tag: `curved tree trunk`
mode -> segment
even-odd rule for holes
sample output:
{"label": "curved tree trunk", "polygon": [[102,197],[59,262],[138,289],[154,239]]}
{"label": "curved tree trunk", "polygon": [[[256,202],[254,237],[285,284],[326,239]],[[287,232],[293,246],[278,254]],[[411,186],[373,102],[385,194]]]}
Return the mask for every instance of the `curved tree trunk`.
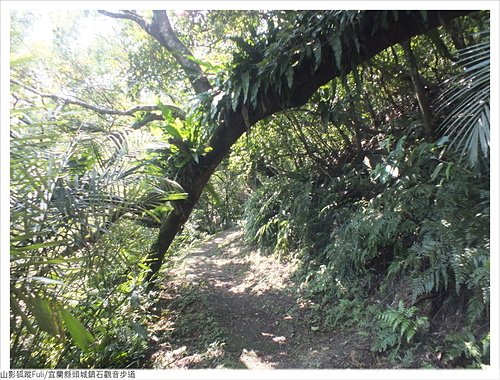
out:
{"label": "curved tree trunk", "polygon": [[[192,162],[185,167],[180,176],[180,183],[188,194],[188,200],[176,202],[175,209],[163,220],[157,240],[153,245],[149,254],[150,272],[146,278],[149,283],[159,271],[166,252],[175,237],[189,217],[210,177],[220,163],[240,136],[246,132],[248,128],[264,118],[280,111],[305,104],[318,88],[341,74],[335,63],[334,51],[326,44],[321,51],[321,63],[313,73],[314,62],[304,60],[294,68],[293,84],[291,88],[279,94],[270,90],[257,107],[252,109],[249,102],[238,106],[236,110],[227,111],[222,122],[215,130],[208,144],[213,149],[199,159],[199,163]],[[397,21],[393,20],[384,28],[372,29],[375,23],[380,23],[380,11],[366,11],[362,16],[355,33],[361,49],[358,59],[365,61],[387,48],[445,23],[457,17],[470,13],[470,11],[428,11],[424,22],[421,13],[417,11],[407,13],[401,11]],[[343,71],[347,73],[360,62],[350,62],[343,58],[342,65]],[[342,50],[349,51],[345,45]]]}

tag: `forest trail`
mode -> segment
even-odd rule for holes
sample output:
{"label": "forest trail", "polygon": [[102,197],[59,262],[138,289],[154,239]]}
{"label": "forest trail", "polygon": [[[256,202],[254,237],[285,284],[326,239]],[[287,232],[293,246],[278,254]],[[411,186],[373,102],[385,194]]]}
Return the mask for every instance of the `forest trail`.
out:
{"label": "forest trail", "polygon": [[280,262],[275,256],[267,256],[245,245],[241,229],[230,229],[214,235],[196,247],[188,249],[173,261],[172,265],[165,272],[166,281],[159,292],[158,300],[150,311],[156,316],[148,328],[150,335],[150,345],[144,364],[145,368],[237,368],[260,369],[287,368],[371,368],[384,367],[383,363],[370,352],[366,339],[356,333],[344,334],[334,331],[323,332],[307,311],[313,304],[301,300],[291,277],[295,269],[293,264]]}

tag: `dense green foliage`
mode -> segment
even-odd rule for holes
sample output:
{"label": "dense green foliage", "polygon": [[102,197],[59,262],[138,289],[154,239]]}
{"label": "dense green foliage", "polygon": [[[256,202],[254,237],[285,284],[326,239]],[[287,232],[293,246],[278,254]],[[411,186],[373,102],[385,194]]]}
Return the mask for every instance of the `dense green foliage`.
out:
{"label": "dense green foliage", "polygon": [[[385,91],[371,92],[369,79],[374,77],[383,57],[377,57],[364,68],[362,77],[347,76],[344,86],[332,100],[330,88],[325,88],[319,102],[308,112],[317,114],[313,122],[301,111],[293,112],[293,119],[304,124],[298,133],[281,116],[252,133],[271,133],[274,147],[258,146],[262,159],[274,171],[256,170],[263,184],[252,194],[246,208],[246,232],[252,241],[279,254],[293,254],[303,262],[300,278],[306,295],[320,304],[325,328],[365,325],[374,351],[388,351],[393,359],[409,365],[424,365],[416,360],[416,354],[426,349],[439,354],[441,366],[489,364],[489,169],[487,163],[479,170],[477,162],[480,137],[463,144],[457,151],[449,141],[455,136],[453,127],[443,128],[452,135],[444,135],[435,142],[426,142],[418,128],[419,118],[411,91],[399,91],[400,100],[393,101],[391,88],[400,84],[392,82]],[[341,147],[355,149],[357,136],[347,126],[357,124],[362,138],[361,149],[350,155],[344,153],[341,166],[334,165]],[[377,105],[387,115],[381,123],[380,116],[362,108],[385,99],[387,106]],[[304,158],[294,152],[282,159],[275,146],[280,145],[291,151],[302,144]],[[450,98],[451,107],[464,107],[464,102],[478,102],[462,94]],[[441,59],[432,68],[441,77],[454,68]],[[463,128],[479,128],[481,115],[473,120],[459,120]],[[335,133],[335,129],[343,135],[337,143],[324,132]],[[324,102],[328,102],[332,115],[323,116],[321,112]],[[378,124],[377,135],[361,127]],[[390,105],[408,104],[404,114]],[[425,39],[416,39],[413,49],[417,52]],[[347,111],[343,121],[336,112],[339,108]],[[490,55],[486,55],[476,67],[483,67]],[[390,70],[395,63],[385,61],[383,67]],[[396,46],[390,54],[398,56],[402,53]],[[449,126],[451,115],[442,123]],[[488,106],[489,96],[481,104]],[[350,83],[359,84],[351,90]],[[424,76],[429,83],[433,80]]]}
{"label": "dense green foliage", "polygon": [[[119,348],[126,342],[126,346],[143,344],[142,338],[134,332],[135,320],[142,320],[144,316],[139,307],[131,304],[131,297],[140,285],[144,267],[143,244],[149,244],[151,232],[122,217],[138,219],[151,208],[151,194],[155,194],[158,202],[168,198],[169,194],[153,187],[158,181],[151,175],[134,171],[144,145],[153,143],[151,137],[137,131],[104,137],[92,135],[82,128],[72,129],[69,123],[59,121],[66,115],[41,113],[40,108],[21,103],[14,108],[11,135],[11,262],[12,350],[13,366],[28,367],[43,367],[49,364],[65,367],[69,348],[62,349],[71,337],[78,348],[88,352],[90,344],[96,343],[88,354],[81,358],[84,362],[121,365],[121,358],[112,356],[126,354]],[[75,316],[89,324],[97,340],[78,322],[67,322]],[[27,339],[24,335],[38,329],[45,331]],[[110,340],[114,348],[110,350]]]}
{"label": "dense green foliage", "polygon": [[[139,301],[140,289],[145,270],[144,246],[148,246],[155,232],[137,225],[143,218],[154,218],[155,207],[166,208],[165,201],[182,195],[164,188],[155,172],[142,164],[148,157],[148,149],[155,149],[160,143],[151,133],[122,126],[111,133],[99,119],[78,107],[64,106],[51,99],[44,99],[16,80],[27,77],[35,80],[41,62],[20,49],[24,54],[11,60],[14,100],[11,111],[11,298],[12,366],[33,368],[77,366],[92,367],[121,367],[130,363],[130,354],[144,349],[147,335],[142,324],[146,321],[145,304]],[[17,28],[26,18],[19,21],[13,18],[13,28]]]}
{"label": "dense green foliage", "polygon": [[[181,41],[200,58],[187,57],[201,66],[215,85],[211,91],[194,95],[182,69],[161,45],[131,23],[112,21],[116,31],[82,45],[79,30],[89,17],[102,21],[105,15],[62,13],[49,50],[24,41],[37,16],[29,13],[12,14],[11,112],[11,367],[122,367],[139,365],[148,341],[147,323],[151,318],[149,305],[155,294],[144,292],[144,278],[148,269],[147,254],[166,215],[187,195],[179,183],[191,163],[196,163],[212,149],[205,144],[228,110],[239,110],[248,128],[252,110],[263,110],[266,93],[289,93],[294,82],[294,68],[312,57],[312,73],[319,68],[327,45],[333,52],[333,63],[342,75],[319,88],[306,105],[268,117],[249,129],[215,171],[183,230],[169,250],[170,256],[200,237],[239,224],[244,226],[248,242],[284,259],[297,259],[302,263],[295,279],[314,306],[310,316],[323,329],[352,329],[369,339],[373,351],[389,356],[396,365],[419,367],[478,367],[489,364],[489,222],[489,13],[479,12],[411,40],[408,47],[395,45],[363,63],[358,39],[350,37],[361,12],[221,11],[195,11],[170,17]],[[400,16],[394,11],[374,14],[372,34]],[[154,105],[128,112],[139,101]],[[422,115],[432,113],[431,134]],[[322,41],[325,31],[334,33],[330,41]],[[427,12],[418,13],[425,22]]]}

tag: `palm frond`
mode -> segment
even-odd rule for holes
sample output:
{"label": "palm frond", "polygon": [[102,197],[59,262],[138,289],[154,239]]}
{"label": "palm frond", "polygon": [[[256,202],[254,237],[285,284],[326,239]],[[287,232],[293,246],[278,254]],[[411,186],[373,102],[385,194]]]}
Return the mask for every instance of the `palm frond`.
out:
{"label": "palm frond", "polygon": [[447,115],[441,123],[439,127],[443,134],[450,138],[450,147],[453,146],[459,155],[461,160],[466,158],[469,166],[475,168],[483,160],[486,164],[489,153],[490,137],[490,124],[489,120],[490,106],[490,44],[488,40],[463,49],[459,53],[460,59],[457,63],[463,67],[463,71],[445,83],[446,89],[441,95],[438,101],[440,105],[437,110],[439,114],[447,111]]}

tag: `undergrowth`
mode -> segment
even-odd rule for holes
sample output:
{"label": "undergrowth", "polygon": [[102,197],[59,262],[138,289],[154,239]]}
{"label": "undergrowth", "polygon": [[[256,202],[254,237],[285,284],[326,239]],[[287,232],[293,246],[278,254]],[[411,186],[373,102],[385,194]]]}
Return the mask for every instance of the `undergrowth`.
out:
{"label": "undergrowth", "polygon": [[276,176],[259,188],[247,204],[246,233],[250,240],[279,254],[294,254],[302,259],[301,281],[304,295],[320,303],[325,327],[355,326],[372,341],[372,350],[389,356],[393,363],[404,366],[459,367],[479,367],[489,363],[489,171],[475,172],[457,164],[446,150],[444,138],[436,143],[418,142],[407,143],[405,136],[396,142],[385,141],[386,151],[377,165],[360,165],[355,169],[329,180],[319,179],[303,182]]}
{"label": "undergrowth", "polygon": [[225,351],[225,338],[227,334],[209,307],[209,301],[199,287],[184,283],[172,288],[167,286],[161,291],[165,292],[165,296],[160,298],[152,307],[151,311],[156,317],[158,321],[150,326],[150,333],[155,343],[154,347],[165,347],[160,351],[160,355],[150,355],[142,367],[165,368],[230,368],[238,365],[238,361]]}

